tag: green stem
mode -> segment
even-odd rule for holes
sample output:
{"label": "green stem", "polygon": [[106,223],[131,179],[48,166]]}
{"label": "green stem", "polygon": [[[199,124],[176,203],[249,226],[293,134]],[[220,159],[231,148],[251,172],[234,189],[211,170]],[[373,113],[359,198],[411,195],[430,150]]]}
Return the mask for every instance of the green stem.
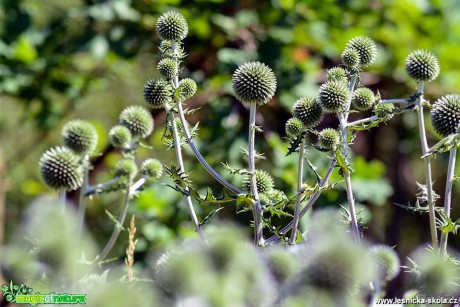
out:
{"label": "green stem", "polygon": [[58,203],[62,205],[63,207],[63,211],[65,211],[66,205],[66,189],[62,188],[58,190]]}
{"label": "green stem", "polygon": [[[451,204],[452,190],[455,167],[457,150],[457,147],[454,147],[450,152],[448,168],[446,181],[446,185],[444,199],[444,210],[446,214],[447,218],[450,218]],[[440,240],[441,255],[444,256],[447,254],[448,233],[441,232],[441,242]]]}
{"label": "green stem", "polygon": [[87,186],[86,190],[85,188],[84,196],[87,197],[95,194],[99,192],[97,191],[102,191],[106,188],[111,186],[119,181],[121,179],[118,177],[116,177],[106,182],[94,185],[95,186]]}
{"label": "green stem", "polygon": [[88,188],[89,182],[89,156],[85,155],[83,159],[83,166],[84,170],[83,183],[80,191],[78,209],[77,216],[78,230],[78,234],[81,235],[84,225],[84,220],[86,209],[86,200],[85,195]]}
{"label": "green stem", "polygon": [[374,121],[378,119],[378,117],[377,115],[373,115],[373,116],[366,118],[358,120],[352,122],[346,123],[346,126],[347,128],[360,125],[362,124],[366,124],[370,122]]}
{"label": "green stem", "polygon": [[305,144],[305,140],[302,140],[299,150],[298,161],[297,184],[297,193],[294,213],[293,226],[291,231],[291,235],[289,243],[291,244],[295,244],[300,216],[300,204],[302,196],[301,193],[303,181],[304,158]]}

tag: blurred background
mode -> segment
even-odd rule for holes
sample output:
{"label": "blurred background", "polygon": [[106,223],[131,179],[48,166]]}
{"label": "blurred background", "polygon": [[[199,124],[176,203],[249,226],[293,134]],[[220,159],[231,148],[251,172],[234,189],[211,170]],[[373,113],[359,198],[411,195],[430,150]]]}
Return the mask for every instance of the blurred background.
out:
{"label": "blurred background", "polygon": [[[257,121],[265,130],[257,135],[256,149],[265,154],[266,159],[259,161],[258,166],[274,175],[276,187],[293,196],[296,177],[296,155],[285,157],[288,146],[284,131],[285,122],[291,115],[291,107],[300,96],[318,96],[318,88],[326,79],[326,70],[340,64],[340,55],[348,40],[357,35],[367,35],[378,43],[378,61],[363,73],[362,82],[384,98],[407,98],[414,93],[416,84],[407,77],[404,68],[405,57],[413,50],[420,48],[431,50],[439,57],[441,68],[440,78],[426,85],[426,97],[432,102],[443,95],[460,91],[460,0],[346,0],[302,1],[286,0],[255,1],[108,0],[1,0],[0,5],[0,204],[0,216],[5,227],[0,227],[0,241],[9,242],[17,229],[26,206],[40,195],[52,193],[41,181],[37,163],[45,149],[61,144],[60,130],[67,121],[79,118],[88,120],[96,126],[99,134],[98,155],[92,158],[95,168],[91,176],[92,183],[108,180],[112,177],[111,168],[121,156],[108,145],[107,131],[117,123],[119,112],[128,105],[144,105],[142,91],[146,80],[158,76],[156,68],[159,41],[155,34],[155,23],[161,13],[173,9],[180,11],[189,20],[189,36],[184,40],[185,57],[181,77],[191,77],[198,83],[198,94],[187,102],[188,107],[201,109],[188,117],[190,124],[200,122],[197,143],[208,162],[235,184],[241,183],[241,178],[227,173],[220,162],[227,162],[233,167],[247,167],[240,147],[247,147],[247,125],[249,110],[232,96],[231,75],[237,66],[249,60],[260,60],[273,68],[278,80],[277,96],[259,110]],[[416,246],[429,241],[428,217],[402,209],[393,204],[415,204],[417,183],[425,180],[415,112],[407,112],[378,128],[359,133],[354,141],[353,182],[362,217],[368,228],[365,234],[371,241],[395,246],[403,260]],[[150,251],[163,247],[174,238],[195,235],[187,211],[178,193],[162,184],[156,184],[139,195],[133,202],[130,214],[136,214],[139,240],[136,250],[139,262]],[[109,236],[112,224],[103,211],[118,214],[120,195],[114,192],[92,200],[88,203],[87,226],[101,246]],[[148,142],[154,148],[140,150],[139,162],[149,157],[159,158],[166,166],[175,161],[174,153],[162,142],[165,119],[165,112],[154,110],[155,130]],[[201,167],[187,149],[185,156],[186,167],[195,186],[203,192],[210,186],[218,196],[223,190]],[[448,154],[440,154],[432,164],[436,192],[443,198]],[[339,184],[336,189],[323,194],[314,208],[346,205],[345,185]],[[211,218],[211,226],[226,218],[247,225],[252,215],[235,213],[235,206],[228,206]],[[308,158],[324,173],[328,156],[309,146]],[[453,219],[460,217],[459,190],[456,185],[453,196]],[[122,258],[127,243],[123,234],[113,254]],[[335,116],[326,116],[319,129],[338,126]],[[438,139],[427,120],[429,142],[432,146]],[[196,209],[202,219],[215,208],[200,207]],[[450,236],[451,247],[460,249],[460,237]],[[404,277],[390,285],[397,294]],[[364,118],[370,114],[352,114],[351,119]],[[306,177],[314,185],[314,175],[310,171]],[[165,175],[160,183],[172,183]],[[76,199],[79,193],[72,193],[69,199]],[[335,171],[333,181],[341,180]]]}

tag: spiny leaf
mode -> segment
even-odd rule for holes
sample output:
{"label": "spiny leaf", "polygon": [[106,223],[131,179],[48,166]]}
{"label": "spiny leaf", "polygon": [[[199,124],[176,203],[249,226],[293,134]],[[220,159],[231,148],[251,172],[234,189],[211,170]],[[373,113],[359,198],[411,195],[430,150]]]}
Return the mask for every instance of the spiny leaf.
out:
{"label": "spiny leaf", "polygon": [[315,174],[317,183],[319,183],[322,179],[322,178],[319,174],[317,170],[317,167],[314,166],[310,160],[306,159],[305,160],[307,164],[313,172]]}
{"label": "spiny leaf", "polygon": [[124,231],[125,229],[122,224],[118,221],[118,219],[107,210],[105,210],[106,215],[108,216],[110,220],[114,223],[116,228],[120,230]]}
{"label": "spiny leaf", "polygon": [[288,156],[293,153],[298,151],[299,147],[302,142],[304,137],[305,137],[306,133],[307,132],[302,132],[302,134],[295,139],[294,140],[290,140],[289,143],[288,153],[285,155]]}
{"label": "spiny leaf", "polygon": [[429,156],[430,156],[449,151],[454,148],[460,146],[460,135],[458,132],[457,134],[453,134],[448,136],[444,138],[431,148],[429,150],[426,154],[421,157],[423,158]]}
{"label": "spiny leaf", "polygon": [[187,174],[183,171],[182,171],[172,164],[171,165],[170,167],[165,167],[166,169],[167,174],[172,178],[176,185],[180,186],[181,187],[188,187],[191,185],[191,181],[188,178]]}
{"label": "spiny leaf", "polygon": [[219,208],[215,210],[214,210],[210,213],[203,219],[201,223],[199,223],[199,226],[204,226],[214,214],[218,212],[224,208],[221,207]]}
{"label": "spiny leaf", "polygon": [[243,169],[235,169],[228,165],[230,164],[226,163],[223,163],[222,161],[222,165],[232,174],[245,175],[251,172],[247,171],[249,170]]}

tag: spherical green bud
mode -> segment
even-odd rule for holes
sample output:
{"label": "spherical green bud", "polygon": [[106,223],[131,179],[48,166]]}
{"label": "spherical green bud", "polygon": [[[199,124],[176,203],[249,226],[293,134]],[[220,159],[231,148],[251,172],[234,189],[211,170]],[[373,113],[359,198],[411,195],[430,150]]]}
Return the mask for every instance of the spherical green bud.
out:
{"label": "spherical green bud", "polygon": [[451,134],[454,134],[458,132],[460,123],[460,95],[451,94],[440,98],[435,102],[431,111],[431,121],[434,129],[440,136],[445,137]]}
{"label": "spherical green bud", "polygon": [[156,181],[157,180],[162,176],[163,170],[163,166],[162,164],[159,160],[151,158],[144,161],[141,166],[141,174],[147,177],[148,177],[148,179]]}
{"label": "spherical green bud", "polygon": [[114,168],[114,176],[117,177],[122,177],[132,179],[137,175],[138,169],[134,159],[124,158],[119,161],[116,164]]}
{"label": "spherical green bud", "polygon": [[377,49],[376,45],[374,41],[368,37],[363,36],[359,36],[350,40],[347,44],[345,49],[353,49],[357,51],[359,55],[360,65],[364,67],[369,65],[375,62],[377,55]]}
{"label": "spherical green bud", "polygon": [[119,118],[120,124],[128,128],[134,137],[140,136],[140,137],[144,138],[148,136],[153,132],[154,122],[152,117],[148,110],[140,106],[131,106],[124,109],[121,113]]}
{"label": "spherical green bud", "polygon": [[184,78],[186,79],[182,79],[179,83],[179,89],[178,87],[180,98],[184,100],[190,98],[194,96],[197,90],[197,86],[194,80],[189,78]]}
{"label": "spherical green bud", "polygon": [[85,154],[93,152],[97,144],[98,136],[96,130],[93,125],[88,122],[84,120],[72,120],[66,124],[63,128],[62,133],[63,141],[66,146],[73,151],[78,154]]}
{"label": "spherical green bud", "polygon": [[161,40],[168,40],[181,41],[187,36],[188,30],[188,25],[186,20],[184,16],[178,12],[174,11],[170,11],[165,13],[160,16],[157,22],[156,26],[157,34]]}
{"label": "spherical green bud", "polygon": [[345,70],[343,68],[339,67],[336,67],[332,68],[327,71],[327,75],[328,81],[338,81],[342,82],[347,83],[347,74]]}
{"label": "spherical green bud", "polygon": [[370,248],[371,255],[375,260],[377,264],[377,267],[380,280],[383,282],[389,281],[395,278],[399,274],[400,270],[400,262],[399,258],[394,249],[388,246],[384,245],[378,245]]}
{"label": "spherical green bud", "polygon": [[177,76],[179,72],[179,67],[177,61],[171,58],[166,58],[164,59],[163,59],[158,63],[157,68],[161,75],[165,77],[166,79],[170,80]]}
{"label": "spherical green bud", "polygon": [[301,133],[303,129],[303,123],[297,118],[291,118],[287,121],[286,126],[286,133],[289,138],[294,139],[298,137]]}
{"label": "spherical green bud", "polygon": [[373,92],[369,89],[364,87],[362,87],[355,90],[352,96],[352,103],[356,110],[360,111],[364,111],[369,110],[373,108],[376,102],[375,96]]}
{"label": "spherical green bud", "polygon": [[294,103],[293,110],[293,116],[298,119],[302,122],[305,128],[309,128],[318,125],[321,121],[323,117],[323,110],[318,100],[314,98],[300,98]]}
{"label": "spherical green bud", "polygon": [[335,150],[339,144],[340,142],[340,136],[337,130],[330,128],[326,128],[321,131],[318,136],[318,140],[322,148],[329,150]]}
{"label": "spherical green bud", "polygon": [[406,59],[406,70],[410,78],[414,79],[416,81],[432,81],[438,77],[440,71],[440,67],[439,62],[437,58],[434,54],[429,51],[423,50],[417,50],[410,53]]}
{"label": "spherical green bud", "polygon": [[116,148],[120,148],[125,149],[130,147],[132,140],[132,135],[129,129],[124,126],[118,125],[114,127],[109,131],[109,138],[110,144]]}
{"label": "spherical green bud", "polygon": [[268,268],[270,273],[272,274],[276,281],[280,284],[284,283],[284,282],[296,273],[298,265],[293,259],[292,255],[284,249],[277,246],[273,246],[263,250],[263,257]]}
{"label": "spherical green bud", "polygon": [[329,81],[320,86],[320,101],[322,106],[324,110],[335,113],[345,112],[351,97],[351,94],[346,84],[342,82],[336,81]]}
{"label": "spherical green bud", "polygon": [[[273,189],[274,185],[274,181],[270,174],[262,170],[256,170],[255,174],[256,178],[256,184],[258,192],[259,193],[265,193]],[[251,174],[246,174],[243,181],[243,190],[249,193],[250,192],[251,182],[251,178],[252,178]]]}
{"label": "spherical green bud", "polygon": [[146,84],[143,91],[144,99],[148,106],[154,109],[158,109],[163,108],[164,104],[168,103],[172,99],[173,91],[171,85],[167,81],[159,79],[160,80],[150,79]]}
{"label": "spherical green bud", "polygon": [[341,56],[342,62],[345,66],[352,68],[358,66],[360,63],[360,58],[359,54],[357,50],[352,48],[346,48],[343,52]]}
{"label": "spherical green bud", "polygon": [[382,104],[380,103],[376,105],[374,109],[374,113],[380,118],[378,119],[382,119],[385,121],[391,120],[390,119],[394,116],[393,112],[395,108],[393,104]]}
{"label": "spherical green bud", "polygon": [[276,88],[276,78],[272,70],[264,64],[259,62],[249,62],[239,66],[232,76],[232,83],[236,98],[242,102],[251,103],[256,103],[261,105],[267,103],[274,95]]}
{"label": "spherical green bud", "polygon": [[78,188],[82,185],[83,175],[80,163],[80,158],[71,150],[65,147],[58,147],[47,150],[42,156],[39,163],[40,171],[45,183],[50,187],[54,189],[59,189],[74,190]]}

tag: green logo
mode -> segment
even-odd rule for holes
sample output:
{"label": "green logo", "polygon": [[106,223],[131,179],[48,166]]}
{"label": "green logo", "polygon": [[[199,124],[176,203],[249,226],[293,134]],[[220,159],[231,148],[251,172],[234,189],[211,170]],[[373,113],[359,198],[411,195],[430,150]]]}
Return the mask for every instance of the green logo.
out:
{"label": "green logo", "polygon": [[6,296],[6,300],[11,303],[36,305],[39,304],[86,304],[86,294],[57,294],[53,293],[46,294],[42,294],[38,292],[34,294],[32,288],[28,287],[23,283],[17,285],[10,281],[9,285],[5,284],[0,287],[3,293],[3,296]]}

